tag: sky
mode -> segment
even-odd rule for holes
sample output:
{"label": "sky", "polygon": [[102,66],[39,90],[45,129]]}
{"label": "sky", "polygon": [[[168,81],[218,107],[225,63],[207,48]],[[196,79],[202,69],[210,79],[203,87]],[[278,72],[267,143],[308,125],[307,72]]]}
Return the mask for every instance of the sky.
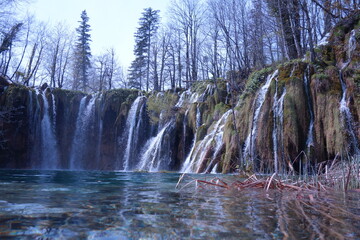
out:
{"label": "sky", "polygon": [[33,0],[27,7],[27,12],[34,15],[37,20],[50,23],[52,26],[62,21],[70,28],[75,30],[79,24],[80,16],[82,11],[86,9],[88,16],[92,31],[90,32],[92,41],[91,48],[93,55],[98,55],[110,48],[113,47],[116,51],[120,64],[127,69],[134,58],[133,54],[134,44],[134,34],[138,26],[138,21],[144,9],[150,7],[156,10],[160,10],[160,17],[164,20],[165,13],[170,1],[171,0]]}

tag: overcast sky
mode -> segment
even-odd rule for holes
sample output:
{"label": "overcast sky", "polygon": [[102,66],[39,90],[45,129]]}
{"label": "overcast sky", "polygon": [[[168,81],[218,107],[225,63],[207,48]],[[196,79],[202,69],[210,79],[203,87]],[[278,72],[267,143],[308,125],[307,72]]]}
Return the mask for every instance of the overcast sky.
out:
{"label": "overcast sky", "polygon": [[37,20],[48,22],[55,24],[59,22],[65,22],[70,28],[75,29],[79,24],[80,16],[82,11],[86,9],[89,19],[89,23],[91,26],[91,38],[92,40],[91,47],[93,55],[96,55],[111,47],[115,47],[120,63],[127,68],[133,59],[134,40],[133,36],[138,26],[138,21],[144,8],[151,7],[155,10],[160,10],[160,17],[164,16],[170,0],[33,0],[28,8],[28,12],[34,14]]}

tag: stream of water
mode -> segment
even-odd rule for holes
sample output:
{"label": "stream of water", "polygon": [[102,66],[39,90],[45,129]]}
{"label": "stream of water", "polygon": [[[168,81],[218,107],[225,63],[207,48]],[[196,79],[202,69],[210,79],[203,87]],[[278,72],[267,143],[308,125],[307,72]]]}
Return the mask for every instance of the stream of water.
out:
{"label": "stream of water", "polygon": [[[317,203],[303,209],[310,219],[305,219],[297,209],[297,203],[288,192],[266,192],[262,190],[248,190],[239,192],[217,189],[195,189],[194,186],[181,190],[174,189],[180,174],[172,173],[131,173],[109,172],[41,171],[7,170],[0,172],[0,239],[7,239],[285,239],[320,239],[319,234],[326,239],[333,239],[335,233],[347,239],[360,239],[360,193],[336,194],[325,197],[329,205],[325,206],[327,217],[314,210]],[[211,178],[215,175],[190,175],[194,177]],[[345,210],[354,215],[341,214]]]}

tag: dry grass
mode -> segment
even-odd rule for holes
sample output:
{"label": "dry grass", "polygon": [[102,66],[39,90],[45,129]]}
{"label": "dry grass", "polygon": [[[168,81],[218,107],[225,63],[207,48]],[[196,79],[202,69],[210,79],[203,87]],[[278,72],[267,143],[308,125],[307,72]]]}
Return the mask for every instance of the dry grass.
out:
{"label": "dry grass", "polygon": [[317,172],[312,175],[305,175],[297,176],[293,174],[282,175],[280,176],[275,173],[270,176],[263,176],[254,174],[242,179],[240,178],[231,182],[216,177],[210,180],[206,180],[196,179],[186,174],[182,174],[176,187],[179,188],[184,178],[190,178],[190,181],[181,187],[183,188],[195,183],[196,187],[203,188],[207,186],[213,186],[226,189],[234,189],[238,190],[249,189],[263,189],[267,191],[270,189],[280,190],[299,191],[346,191],[351,190],[356,191],[360,191],[360,156],[348,158],[346,162],[336,158],[331,161],[323,162],[317,165]]}
{"label": "dry grass", "polygon": [[[216,188],[220,189],[240,191],[252,189],[266,192],[270,190],[274,191],[284,192],[287,194],[279,194],[284,197],[275,201],[281,214],[277,216],[279,229],[283,235],[283,239],[295,239],[295,234],[292,228],[294,217],[304,223],[306,232],[311,233],[309,239],[349,239],[344,234],[336,230],[332,226],[336,225],[340,229],[351,229],[351,225],[344,219],[351,219],[356,222],[360,221],[360,217],[332,200],[332,193],[341,191],[345,192],[352,191],[360,192],[360,161],[359,157],[346,162],[338,160],[329,161],[318,165],[318,173],[311,176],[292,176],[294,175],[280,176],[274,174],[270,176],[261,177],[254,174],[245,178],[236,177],[235,179],[215,177],[211,179],[207,176],[203,179],[198,179],[188,174],[182,174],[176,187],[181,190],[187,188],[195,186],[196,189],[209,189]],[[269,199],[269,201],[274,201],[274,199]],[[356,232],[358,230],[352,229]]]}

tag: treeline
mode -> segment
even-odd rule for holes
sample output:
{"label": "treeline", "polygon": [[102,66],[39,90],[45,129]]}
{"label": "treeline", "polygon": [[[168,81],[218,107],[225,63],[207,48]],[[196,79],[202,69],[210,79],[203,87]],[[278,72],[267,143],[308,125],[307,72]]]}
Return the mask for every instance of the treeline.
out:
{"label": "treeline", "polygon": [[80,15],[77,29],[70,29],[67,25],[60,23],[55,26],[51,26],[45,23],[36,21],[34,17],[29,17],[19,20],[16,13],[21,4],[26,5],[28,0],[0,0],[0,35],[0,75],[5,76],[10,81],[28,86],[42,85],[46,83],[52,87],[63,88],[88,92],[96,92],[108,89],[126,87],[126,75],[124,69],[119,63],[115,50],[113,48],[109,48],[99,55],[93,56],[91,52],[91,32],[90,19],[84,10]]}
{"label": "treeline", "polygon": [[[206,79],[227,79],[233,88],[240,90],[244,87],[244,81],[252,70],[276,63],[302,57],[309,51],[309,58],[313,61],[317,60],[314,48],[325,36],[337,22],[351,14],[359,8],[358,0],[349,1],[329,0],[179,0],[173,0],[165,16],[168,21],[160,25],[157,20],[150,22],[158,14],[151,9],[145,9],[139,22],[140,26],[135,35],[136,41],[134,53],[137,57],[130,67],[129,83],[134,87],[142,89],[151,89],[160,90],[167,86],[174,87],[188,87],[195,81]],[[151,24],[155,26],[153,31],[146,30]],[[149,41],[140,41],[139,35]],[[146,47],[147,51],[138,51]]]}
{"label": "treeline", "polygon": [[359,8],[358,0],[204,0],[172,0],[166,13],[162,13],[151,8],[145,8],[139,20],[139,26],[134,35],[135,39],[134,53],[135,59],[131,64],[127,75],[117,61],[115,51],[110,49],[100,56],[92,56],[90,46],[91,39],[89,19],[84,11],[75,34],[60,25],[51,30],[43,24],[34,23],[31,19],[20,23],[11,18],[11,6],[22,0],[0,0],[1,43],[0,52],[1,56],[0,73],[7,76],[13,81],[28,85],[32,85],[50,81],[52,86],[87,91],[99,91],[115,87],[134,88],[145,90],[162,90],[167,88],[188,87],[195,81],[207,79],[227,79],[234,89],[241,90],[244,86],[244,81],[252,70],[276,63],[302,57],[307,53],[312,61],[316,61],[315,47],[338,21],[350,15]]}

